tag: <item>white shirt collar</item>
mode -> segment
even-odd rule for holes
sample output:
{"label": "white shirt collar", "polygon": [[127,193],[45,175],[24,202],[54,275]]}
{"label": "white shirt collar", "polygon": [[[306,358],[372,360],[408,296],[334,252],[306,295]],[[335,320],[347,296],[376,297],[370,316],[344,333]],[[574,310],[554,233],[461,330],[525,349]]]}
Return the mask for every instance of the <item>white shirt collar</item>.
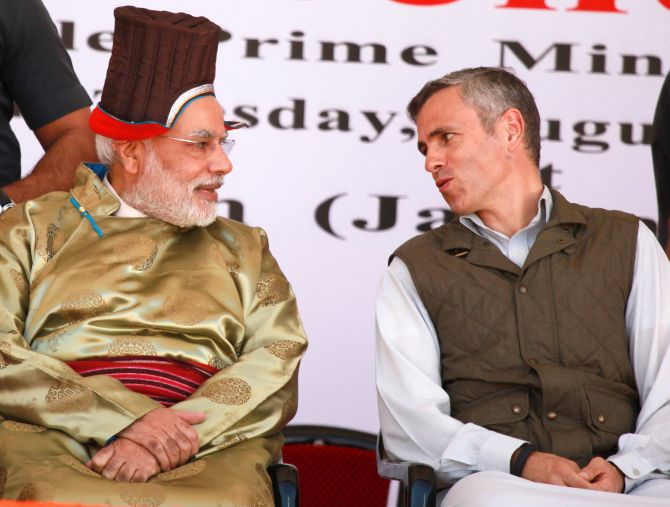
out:
{"label": "white shirt collar", "polygon": [[121,198],[112,185],[107,176],[103,180],[104,185],[110,192],[114,196],[119,200],[120,206],[118,210],[113,215],[117,217],[128,218],[143,218],[148,216],[143,213],[130,206]]}
{"label": "white shirt collar", "polygon": [[[519,232],[535,228],[541,229],[545,225],[551,216],[553,205],[553,200],[549,188],[545,185],[542,193],[538,201],[536,214],[528,225]],[[482,235],[482,229],[506,239],[511,239],[503,234],[488,227],[476,213],[464,215],[459,218],[460,223],[477,234]]]}
{"label": "white shirt collar", "polygon": [[508,258],[520,267],[524,264],[525,260],[537,237],[551,216],[553,200],[549,189],[545,186],[537,204],[537,213],[527,226],[515,233],[511,238],[502,233],[488,227],[477,214],[464,215],[459,219],[462,224],[474,233],[490,241]]}

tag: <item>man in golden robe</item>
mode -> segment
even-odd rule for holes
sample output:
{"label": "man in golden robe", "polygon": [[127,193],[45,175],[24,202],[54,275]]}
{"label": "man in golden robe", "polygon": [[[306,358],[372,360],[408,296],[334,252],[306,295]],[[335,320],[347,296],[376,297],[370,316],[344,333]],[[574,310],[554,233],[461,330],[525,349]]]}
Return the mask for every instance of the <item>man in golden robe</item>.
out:
{"label": "man in golden robe", "polygon": [[219,27],[204,18],[125,7],[116,10],[114,46],[101,101],[90,117],[102,165],[83,164],[77,171],[75,186],[69,193],[55,192],[0,213],[0,498],[114,505],[272,506],[272,492],[266,466],[279,458],[282,442],[280,431],[296,412],[298,363],[307,344],[293,293],[269,250],[265,231],[216,216],[216,191],[233,167],[227,155],[234,142],[227,135],[237,124],[224,121],[222,109],[212,93]]}

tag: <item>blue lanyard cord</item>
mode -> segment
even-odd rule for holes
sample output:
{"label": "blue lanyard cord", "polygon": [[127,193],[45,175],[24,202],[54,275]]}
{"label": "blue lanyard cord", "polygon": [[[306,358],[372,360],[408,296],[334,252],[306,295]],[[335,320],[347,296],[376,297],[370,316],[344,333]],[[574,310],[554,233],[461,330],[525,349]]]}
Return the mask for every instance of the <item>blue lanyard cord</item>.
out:
{"label": "blue lanyard cord", "polygon": [[102,231],[88,211],[82,206],[80,204],[72,195],[69,199],[70,203],[80,212],[80,214],[90,222],[91,226],[100,238],[104,237]]}

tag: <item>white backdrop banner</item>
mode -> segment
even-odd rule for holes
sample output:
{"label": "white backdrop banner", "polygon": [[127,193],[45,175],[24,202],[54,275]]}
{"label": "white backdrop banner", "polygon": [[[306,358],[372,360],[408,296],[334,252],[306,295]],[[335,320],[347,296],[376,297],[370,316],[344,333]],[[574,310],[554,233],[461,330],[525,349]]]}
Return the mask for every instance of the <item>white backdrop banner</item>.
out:
{"label": "white backdrop banner", "polygon": [[[393,248],[423,230],[441,225],[450,215],[417,153],[415,133],[403,108],[426,81],[466,66],[501,65],[513,68],[535,94],[542,118],[543,145],[541,166],[544,180],[576,202],[594,206],[621,209],[656,222],[656,199],[649,144],[651,123],[662,80],[670,63],[670,0],[195,0],[136,1],[139,6],[207,16],[223,28],[219,49],[216,89],[228,117],[246,120],[253,128],[235,134],[234,168],[221,191],[221,213],[267,229],[272,249],[294,287],[311,344],[301,369],[300,408],[295,422],[338,425],[376,432],[378,426],[374,388],[374,301],[378,281]],[[97,103],[111,49],[114,9],[120,2],[107,0],[44,0],[59,30],[83,85]],[[42,153],[37,142],[20,119],[13,122],[23,148],[23,171],[28,172]]]}

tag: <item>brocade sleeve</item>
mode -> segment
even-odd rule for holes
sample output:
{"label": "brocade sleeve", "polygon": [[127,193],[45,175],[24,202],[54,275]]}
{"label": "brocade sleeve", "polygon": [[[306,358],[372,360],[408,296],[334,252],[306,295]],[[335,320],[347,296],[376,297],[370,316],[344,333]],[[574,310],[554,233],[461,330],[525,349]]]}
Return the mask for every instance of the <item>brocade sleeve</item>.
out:
{"label": "brocade sleeve", "polygon": [[307,340],[299,317],[295,297],[287,281],[270,252],[265,232],[257,229],[260,258],[246,266],[242,265],[238,276],[249,276],[249,283],[245,284],[255,289],[241,295],[245,309],[245,336],[237,361],[208,379],[189,399],[174,405],[173,409],[204,412],[208,418],[202,423],[195,426],[200,438],[201,452],[199,456],[224,448],[246,439],[275,433],[281,430],[294,415],[297,407],[297,379],[299,363],[307,344]]}
{"label": "brocade sleeve", "polygon": [[160,404],[143,395],[131,391],[118,381],[108,376],[81,377],[63,362],[47,355],[32,351],[23,334],[27,320],[31,318],[29,307],[33,269],[35,234],[27,208],[31,203],[16,207],[0,215],[0,414],[4,417],[63,431],[82,443],[92,440],[102,446],[106,440]]}

